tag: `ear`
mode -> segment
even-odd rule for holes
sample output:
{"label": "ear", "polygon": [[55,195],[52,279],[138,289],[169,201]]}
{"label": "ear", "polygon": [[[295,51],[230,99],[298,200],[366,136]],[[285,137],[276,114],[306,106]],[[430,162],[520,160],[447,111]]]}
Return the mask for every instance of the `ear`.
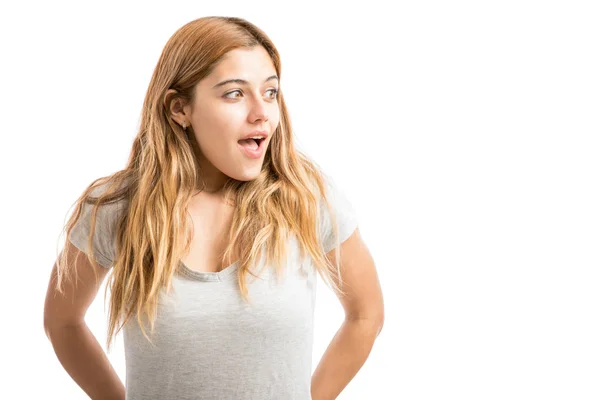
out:
{"label": "ear", "polygon": [[173,89],[169,89],[165,94],[163,103],[169,117],[183,127],[184,121],[189,127],[189,118],[186,116],[183,105],[183,100],[177,96],[178,92]]}

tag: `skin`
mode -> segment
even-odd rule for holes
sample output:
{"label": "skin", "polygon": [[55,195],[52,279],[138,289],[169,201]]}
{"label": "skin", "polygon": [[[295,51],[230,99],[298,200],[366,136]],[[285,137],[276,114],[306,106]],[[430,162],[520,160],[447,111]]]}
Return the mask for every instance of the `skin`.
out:
{"label": "skin", "polygon": [[[171,118],[182,126],[186,124],[199,163],[203,172],[203,178],[207,187],[205,192],[217,194],[228,177],[242,181],[254,180],[260,173],[266,152],[258,159],[249,158],[239,149],[238,141],[241,137],[256,130],[265,130],[269,136],[266,143],[267,149],[273,134],[279,123],[280,116],[276,93],[279,88],[279,79],[266,79],[277,75],[271,59],[263,46],[256,46],[251,49],[242,48],[231,50],[211,73],[196,84],[194,104],[184,104],[179,98],[170,103]],[[215,87],[217,84],[230,79],[243,79],[249,83],[238,83],[234,82]],[[177,93],[171,89],[167,93]]]}

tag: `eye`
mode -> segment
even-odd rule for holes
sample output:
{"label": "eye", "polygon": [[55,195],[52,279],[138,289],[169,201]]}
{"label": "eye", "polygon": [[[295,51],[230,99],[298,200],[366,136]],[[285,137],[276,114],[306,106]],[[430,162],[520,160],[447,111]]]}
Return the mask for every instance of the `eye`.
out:
{"label": "eye", "polygon": [[[240,90],[235,90],[230,92],[229,92],[224,95],[225,98],[234,99],[239,98],[236,96],[234,97],[228,96],[235,93],[243,94],[242,93]],[[274,94],[269,98],[274,99],[276,98],[279,91],[278,89],[269,89],[268,91],[272,92]]]}
{"label": "eye", "polygon": [[225,98],[238,98],[236,97],[231,97],[228,95],[230,95],[234,93],[240,93],[241,95],[241,91],[239,90],[236,90],[229,92],[224,95]]}

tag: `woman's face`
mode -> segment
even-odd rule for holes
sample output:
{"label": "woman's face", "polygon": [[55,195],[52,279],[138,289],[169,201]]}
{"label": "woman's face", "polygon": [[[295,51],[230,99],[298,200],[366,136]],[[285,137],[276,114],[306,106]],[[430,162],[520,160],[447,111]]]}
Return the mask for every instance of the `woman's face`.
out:
{"label": "woman's face", "polygon": [[[194,136],[197,143],[195,151],[203,172],[203,177],[208,189],[218,190],[228,177],[242,181],[254,180],[259,174],[272,136],[279,123],[280,116],[278,103],[276,99],[279,83],[276,71],[266,50],[261,45],[250,49],[236,49],[229,52],[211,73],[197,84],[194,105],[183,106],[183,113],[174,118],[182,125],[186,121],[189,137]],[[253,156],[251,154],[256,146],[255,141],[239,142],[245,135],[259,136],[262,131],[266,136]]]}

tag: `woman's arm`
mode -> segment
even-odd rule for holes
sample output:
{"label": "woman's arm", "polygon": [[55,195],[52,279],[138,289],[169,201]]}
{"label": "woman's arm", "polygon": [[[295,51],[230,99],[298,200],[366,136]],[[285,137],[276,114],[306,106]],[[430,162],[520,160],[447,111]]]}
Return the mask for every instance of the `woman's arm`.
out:
{"label": "woman's arm", "polygon": [[91,399],[125,400],[125,388],[109,361],[98,341],[85,323],[75,325],[55,326],[46,326],[46,333],[62,366]]}
{"label": "woman's arm", "polygon": [[373,320],[352,320],[346,319],[326,350],[312,377],[311,388],[311,394],[312,400],[334,400],[353,378],[365,362],[371,350],[375,340],[380,330],[380,325]]}
{"label": "woman's arm", "polygon": [[[70,246],[68,262],[75,262],[75,257],[79,254],[75,267],[77,271],[77,286],[70,282],[64,284],[65,294],[56,291],[57,269],[56,263],[52,271],[44,306],[44,329],[62,366],[87,395],[94,399],[125,399],[125,388],[113,368],[99,343],[84,321],[85,313],[95,297],[102,282],[109,268],[97,267],[90,264],[86,256],[67,240],[66,246]],[[94,274],[95,267],[99,280]]]}
{"label": "woman's arm", "polygon": [[[381,331],[384,320],[384,312],[383,297],[374,263],[366,245],[363,243],[357,228],[351,236],[341,244],[340,264],[343,283],[342,289],[346,292],[346,296],[339,297],[346,314],[345,320],[328,347],[313,374],[311,384],[311,396],[313,400],[330,400],[335,399],[353,378],[365,362],[371,350],[375,340]],[[335,264],[335,251],[331,250],[328,254],[330,261]]]}

